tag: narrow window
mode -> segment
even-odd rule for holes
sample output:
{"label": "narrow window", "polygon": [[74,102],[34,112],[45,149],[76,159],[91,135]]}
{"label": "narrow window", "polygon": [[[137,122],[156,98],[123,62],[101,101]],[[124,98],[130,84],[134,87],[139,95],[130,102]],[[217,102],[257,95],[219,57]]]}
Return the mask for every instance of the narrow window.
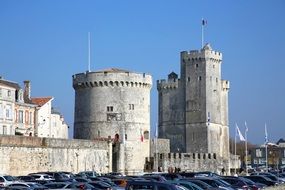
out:
{"label": "narrow window", "polygon": [[4,125],[3,128],[3,133],[2,134],[6,135],[7,133],[7,126]]}
{"label": "narrow window", "polygon": [[33,120],[32,113],[31,111],[29,114],[29,124],[33,124]]}
{"label": "narrow window", "polygon": [[18,117],[18,122],[20,123],[24,123],[23,116],[23,111],[21,110],[19,110]]}
{"label": "narrow window", "polygon": [[12,118],[12,113],[13,115],[12,110],[12,106],[10,105],[6,105],[6,118],[11,120]]}
{"label": "narrow window", "polygon": [[107,111],[109,112],[113,112],[113,106],[107,106]]}
{"label": "narrow window", "polygon": [[27,109],[25,112],[25,123],[28,124],[29,122],[29,115]]}
{"label": "narrow window", "polygon": [[187,81],[190,82],[190,77],[188,77]]}
{"label": "narrow window", "polygon": [[98,137],[100,137],[100,131],[98,131]]}
{"label": "narrow window", "polygon": [[8,97],[12,96],[11,95],[11,91],[9,89],[7,93]]}
{"label": "narrow window", "polygon": [[202,77],[200,75],[198,79],[200,82],[202,79]]}
{"label": "narrow window", "polygon": [[198,64],[196,64],[195,67],[198,68]]}
{"label": "narrow window", "polygon": [[129,104],[129,110],[134,110],[134,104]]}

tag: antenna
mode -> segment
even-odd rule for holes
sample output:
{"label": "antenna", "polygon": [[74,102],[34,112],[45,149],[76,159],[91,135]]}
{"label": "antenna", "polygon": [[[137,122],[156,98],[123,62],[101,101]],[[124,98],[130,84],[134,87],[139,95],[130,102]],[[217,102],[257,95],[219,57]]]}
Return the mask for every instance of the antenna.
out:
{"label": "antenna", "polygon": [[91,59],[91,55],[90,51],[91,47],[90,48],[91,45],[90,32],[88,32],[88,72],[90,72],[90,67]]}

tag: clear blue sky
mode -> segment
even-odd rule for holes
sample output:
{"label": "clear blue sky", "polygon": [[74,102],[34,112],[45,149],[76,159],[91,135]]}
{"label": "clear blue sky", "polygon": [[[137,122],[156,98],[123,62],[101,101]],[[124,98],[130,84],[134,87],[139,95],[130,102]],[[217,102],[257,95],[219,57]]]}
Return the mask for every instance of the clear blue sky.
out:
{"label": "clear blue sky", "polygon": [[126,69],[132,71],[150,73],[153,77],[153,86],[151,94],[151,125],[154,126],[157,121],[157,99],[156,80],[166,78],[171,71],[179,73],[179,56],[181,51],[201,48],[201,17],[207,19],[208,23],[205,30],[205,41],[210,43],[214,49],[223,53],[222,78],[231,81],[231,87],[229,97],[230,136],[234,136],[234,125],[236,121],[243,132],[245,120],[249,128],[249,141],[259,144],[264,142],[264,124],[267,123],[269,140],[275,142],[280,138],[285,138],[285,126],[284,122],[285,114],[285,62],[283,56],[285,52],[285,0],[241,0],[237,1],[221,0],[217,1],[163,0],[122,0],[118,1],[100,0],[33,0],[0,0],[0,75],[9,80],[15,81],[21,84],[23,80],[30,80],[32,85],[32,96],[51,96],[55,98],[53,104],[64,116],[69,125],[73,127],[74,101],[74,91],[72,87],[72,74],[86,71],[88,67],[88,48],[87,33],[91,31],[92,39],[92,60],[91,71],[112,67]]}

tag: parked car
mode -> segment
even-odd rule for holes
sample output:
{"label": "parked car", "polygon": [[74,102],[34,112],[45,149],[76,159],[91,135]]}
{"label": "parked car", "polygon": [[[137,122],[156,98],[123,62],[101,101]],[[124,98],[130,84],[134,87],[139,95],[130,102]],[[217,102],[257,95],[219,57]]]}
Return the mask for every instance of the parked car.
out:
{"label": "parked car", "polygon": [[249,190],[259,190],[264,188],[267,187],[265,184],[258,183],[251,180],[247,178],[245,178],[242,176],[238,177],[240,178],[245,182],[246,182],[249,187],[252,188]]}
{"label": "parked car", "polygon": [[75,187],[72,182],[52,182],[45,185],[48,189],[59,189],[57,190],[64,189],[70,189],[70,190],[75,188]]}
{"label": "parked car", "polygon": [[238,177],[228,176],[222,176],[219,178],[229,183],[234,188],[242,190],[248,190],[250,188],[248,184],[245,181]]}
{"label": "parked car", "polygon": [[192,182],[179,180],[180,181],[175,180],[177,181],[169,181],[166,183],[170,183],[183,186],[187,188],[189,190],[203,190],[202,188],[193,183]]}
{"label": "parked car", "polygon": [[95,181],[87,183],[89,184],[96,188],[96,189],[103,190],[111,190],[112,188],[112,186],[107,183],[106,183],[102,181]]}
{"label": "parked car", "polygon": [[48,189],[61,190],[59,189],[72,190],[76,189],[85,190],[99,190],[93,187],[93,186],[86,183],[74,182],[53,182],[45,185],[47,186],[45,187],[48,187]]}
{"label": "parked car", "polygon": [[246,178],[251,180],[255,182],[264,184],[268,186],[274,186],[279,184],[277,183],[276,183],[270,179],[264,176],[258,175],[253,175],[249,176],[243,176]]}
{"label": "parked car", "polygon": [[32,176],[18,176],[15,178],[19,181],[31,182],[35,182],[35,178]]}
{"label": "parked car", "polygon": [[80,172],[76,175],[79,176],[87,178],[92,177],[96,177],[99,175],[94,171],[84,171]]}
{"label": "parked car", "polygon": [[184,178],[180,175],[181,174],[176,173],[164,173],[159,175],[163,176],[166,180],[176,180]]}
{"label": "parked car", "polygon": [[171,190],[187,190],[187,189],[181,186],[173,184],[162,182],[144,181],[137,181],[133,180],[135,181],[128,181],[127,185],[126,186],[125,190],[143,190],[141,189],[148,190],[146,189],[152,190],[156,189]]}
{"label": "parked car", "polygon": [[40,184],[33,182],[15,182],[13,183],[8,185],[5,189],[5,190],[7,189],[11,190],[10,189],[12,190],[17,189],[34,190],[41,190],[48,189],[48,188]]}
{"label": "parked car", "polygon": [[60,182],[70,181],[71,183],[72,179],[71,179],[65,174],[61,172],[43,172],[43,173],[53,177],[55,181]]}
{"label": "parked car", "polygon": [[15,181],[15,178],[9,175],[0,175],[0,188],[7,186]]}
{"label": "parked car", "polygon": [[158,175],[148,175],[146,176],[142,176],[144,179],[154,181],[164,182],[167,181],[164,176]]}
{"label": "parked car", "polygon": [[277,183],[283,183],[285,182],[285,178],[280,176],[279,177],[272,173],[266,172],[261,172],[257,173],[250,174],[252,175],[261,175],[269,178],[273,181]]}
{"label": "parked car", "polygon": [[181,179],[181,181],[188,181],[193,183],[205,190],[215,190],[218,188],[215,188],[208,184],[195,178],[183,178],[185,179]]}
{"label": "parked car", "polygon": [[228,183],[224,181],[223,180],[218,178],[204,177],[195,177],[195,179],[197,179],[206,183],[213,187],[227,190],[234,190],[232,186]]}

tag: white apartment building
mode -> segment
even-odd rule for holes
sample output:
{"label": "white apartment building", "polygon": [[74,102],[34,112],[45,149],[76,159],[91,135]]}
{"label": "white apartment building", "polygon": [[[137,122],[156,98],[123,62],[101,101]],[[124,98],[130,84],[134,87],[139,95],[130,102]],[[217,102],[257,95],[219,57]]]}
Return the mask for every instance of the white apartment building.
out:
{"label": "white apartment building", "polygon": [[14,113],[16,97],[16,91],[20,89],[19,85],[16,83],[11,81],[3,80],[1,76],[0,79],[0,135],[14,135],[15,133]]}
{"label": "white apartment building", "polygon": [[24,81],[24,92],[21,88],[17,83],[5,80],[0,77],[0,135],[12,135],[35,136],[39,137],[60,138],[68,138],[68,127],[64,120],[63,116],[58,112],[52,111],[52,103],[53,97],[39,97],[31,98],[31,88],[30,81]]}

